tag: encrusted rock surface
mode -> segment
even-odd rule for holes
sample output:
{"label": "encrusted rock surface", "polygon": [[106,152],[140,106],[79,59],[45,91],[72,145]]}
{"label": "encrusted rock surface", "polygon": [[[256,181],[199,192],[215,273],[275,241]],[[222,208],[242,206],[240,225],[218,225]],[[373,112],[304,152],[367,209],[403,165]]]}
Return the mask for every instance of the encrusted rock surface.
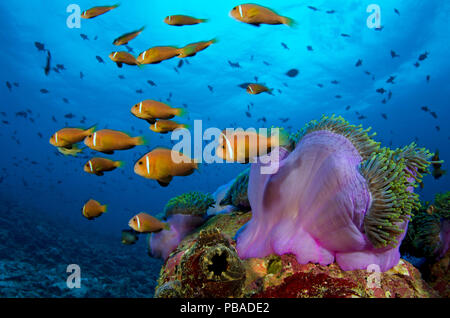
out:
{"label": "encrusted rock surface", "polygon": [[232,212],[228,214],[217,215],[184,239],[166,261],[161,270],[154,297],[279,297],[283,298],[298,297],[370,297],[381,298],[404,297],[440,297],[440,295],[423,280],[419,271],[402,258],[395,267],[383,274],[365,270],[342,271],[336,263],[326,266],[314,264],[299,264],[293,254],[286,254],[281,256],[273,255],[263,258],[252,258],[241,261],[236,254],[234,237],[238,229],[251,219],[251,213]]}

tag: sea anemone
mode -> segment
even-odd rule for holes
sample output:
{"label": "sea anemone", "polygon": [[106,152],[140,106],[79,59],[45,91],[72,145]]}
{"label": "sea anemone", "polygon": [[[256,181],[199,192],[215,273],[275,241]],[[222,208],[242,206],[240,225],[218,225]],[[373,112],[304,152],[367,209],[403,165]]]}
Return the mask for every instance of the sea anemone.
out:
{"label": "sea anemone", "polygon": [[450,192],[443,194],[436,194],[434,204],[422,204],[419,212],[414,215],[408,227],[407,235],[402,243],[401,249],[402,253],[408,254],[420,258],[424,257],[430,260],[443,257],[448,250],[449,246],[450,238]]}
{"label": "sea anemone", "polygon": [[177,214],[168,218],[167,222],[170,226],[170,230],[162,230],[158,232],[149,234],[148,239],[148,254],[153,257],[158,258],[167,259],[171,252],[174,251],[184,237],[205,222],[204,218],[200,216],[192,215]]}
{"label": "sea anemone", "polygon": [[213,206],[215,202],[214,198],[210,194],[206,194],[199,192],[189,192],[173,198],[169,200],[165,207],[165,217],[168,218],[173,215],[178,214],[201,216],[205,215],[209,207]]}
{"label": "sea anemone", "polygon": [[335,261],[344,270],[366,269],[371,264],[377,264],[383,272],[396,265],[400,259],[399,247],[412,212],[418,208],[418,195],[413,193],[416,182],[420,181],[427,168],[431,155],[426,149],[418,149],[414,143],[401,149],[392,150],[382,147],[368,134],[370,128],[365,130],[360,126],[351,125],[341,117],[324,117],[319,121],[311,121],[294,139],[295,149],[290,153],[280,147],[278,162],[279,168],[275,174],[263,174],[261,168],[268,165],[266,157],[251,166],[248,195],[252,210],[252,219],[236,234],[237,250],[241,258],[264,257],[270,254],[281,255],[291,253],[295,255],[299,263],[304,264],[309,262],[327,265]]}
{"label": "sea anemone", "polygon": [[221,203],[224,198],[228,192],[228,191],[235,180],[234,179],[229,182],[217,188],[217,190],[211,195],[214,199],[215,203],[212,207],[208,208],[207,213],[208,216],[213,216],[218,214],[231,212],[235,210],[236,208],[230,204],[226,204],[222,205]]}
{"label": "sea anemone", "polygon": [[220,205],[232,205],[242,210],[247,210],[250,208],[250,204],[248,200],[248,187],[249,175],[250,169],[247,169],[242,172],[235,178],[233,183],[226,193],[224,198],[221,200]]}

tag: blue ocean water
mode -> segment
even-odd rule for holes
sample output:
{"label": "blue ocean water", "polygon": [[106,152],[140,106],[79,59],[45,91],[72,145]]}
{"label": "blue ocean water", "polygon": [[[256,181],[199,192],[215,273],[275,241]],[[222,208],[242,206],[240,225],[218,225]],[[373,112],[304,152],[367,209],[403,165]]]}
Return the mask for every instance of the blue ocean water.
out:
{"label": "blue ocean water", "polygon": [[[324,114],[340,114],[351,123],[371,126],[384,146],[401,147],[414,141],[433,152],[439,148],[441,160],[450,158],[449,102],[450,98],[449,25],[450,2],[444,1],[350,1],[346,0],[324,1],[257,1],[297,21],[296,27],[263,25],[256,27],[239,22],[229,16],[229,11],[240,1],[122,1],[120,7],[94,19],[81,21],[81,28],[68,28],[66,21],[70,14],[65,9],[72,3],[84,10],[96,5],[115,4],[89,0],[71,1],[46,1],[0,2],[1,74],[0,137],[2,148],[0,179],[1,234],[2,232],[0,296],[152,296],[162,261],[148,258],[144,236],[133,246],[121,246],[120,235],[132,216],[142,211],[155,215],[161,212],[169,198],[190,191],[212,192],[245,168],[240,164],[206,164],[191,176],[175,178],[167,188],[160,187],[155,181],[142,178],[132,171],[135,161],[156,146],[171,147],[170,135],[159,135],[149,130],[147,123],[130,114],[131,106],[145,99],[160,100],[176,107],[186,107],[189,115],[179,121],[193,125],[193,120],[201,120],[203,128],[256,127],[282,126],[293,131]],[[116,152],[112,158],[125,161],[125,167],[99,177],[83,172],[83,164],[96,153],[87,149],[78,157],[61,156],[48,141],[52,134],[64,127],[89,127],[96,124],[98,129],[109,128],[147,137],[149,144],[129,150]],[[107,56],[118,49],[111,42],[124,33],[145,26],[146,30],[129,44],[135,55],[153,46],[168,45],[181,46],[218,37],[219,41],[182,64],[178,58],[140,68],[125,65],[120,69]],[[82,294],[58,286],[65,284],[67,264],[80,264],[83,276],[92,278],[89,289]],[[436,179],[428,175],[424,180],[424,188],[418,190],[422,200],[432,200],[435,193],[449,190],[449,175]],[[91,197],[108,206],[108,213],[90,222],[81,216],[82,205]],[[210,20],[206,23],[193,26],[173,27],[162,22],[170,14],[184,14]],[[381,28],[377,30],[368,28],[366,7],[374,2],[381,8]],[[239,84],[258,81],[274,89],[273,94],[248,95]],[[43,43],[52,56],[52,68],[61,63],[62,68],[44,73],[47,53],[36,48],[35,42]],[[286,74],[294,68],[300,72],[292,78]],[[428,57],[418,62],[419,56],[426,52]],[[396,76],[392,83],[387,82],[391,76]],[[399,56],[392,58],[391,50]]]}

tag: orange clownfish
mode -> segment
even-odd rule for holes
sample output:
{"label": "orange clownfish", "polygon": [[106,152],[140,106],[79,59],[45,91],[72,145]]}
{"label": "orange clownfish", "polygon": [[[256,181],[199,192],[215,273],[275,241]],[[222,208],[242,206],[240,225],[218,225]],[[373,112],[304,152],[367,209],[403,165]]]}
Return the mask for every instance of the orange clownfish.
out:
{"label": "orange clownfish", "polygon": [[98,201],[91,199],[83,206],[82,213],[82,215],[89,220],[91,220],[100,216],[107,211],[107,205],[101,205]]}
{"label": "orange clownfish", "polygon": [[169,230],[171,226],[167,223],[162,222],[156,218],[146,213],[142,212],[133,217],[128,224],[134,231],[141,233],[149,233],[158,232],[162,230]]}
{"label": "orange clownfish", "polygon": [[156,119],[170,119],[176,116],[182,117],[186,115],[186,110],[182,108],[174,108],[164,103],[153,100],[145,100],[131,107],[131,113],[138,118],[143,119],[147,121],[151,124],[155,123]]}
{"label": "orange clownfish", "polygon": [[193,160],[184,155],[179,152],[164,148],[157,148],[148,153],[137,161],[134,167],[134,171],[136,174],[149,179],[157,180],[160,185],[164,187],[168,186],[174,176],[187,176],[192,174],[198,168],[198,164]]}
{"label": "orange clownfish", "polygon": [[171,16],[167,16],[164,20],[165,23],[172,26],[176,26],[193,25],[206,22],[209,20],[207,19],[198,19],[190,16],[182,15],[169,15]]}
{"label": "orange clownfish", "polygon": [[109,56],[109,57],[112,61],[116,63],[119,68],[122,68],[123,64],[132,65],[139,65],[139,64],[135,57],[129,53],[124,51],[117,51],[115,52],[111,52]]}
{"label": "orange clownfish", "polygon": [[216,155],[225,160],[233,162],[246,163],[250,162],[250,159],[264,155],[270,152],[273,148],[280,146],[286,146],[289,142],[288,135],[282,130],[279,135],[273,135],[269,137],[264,136],[255,132],[239,131],[234,131],[229,133],[225,130],[221,133],[218,147],[216,149]]}
{"label": "orange clownfish", "polygon": [[154,47],[147,50],[139,54],[137,60],[139,64],[156,64],[161,62],[172,58],[182,53],[181,49],[173,46],[157,46],[159,47]]}
{"label": "orange clownfish", "polygon": [[174,121],[160,119],[162,120],[158,120],[148,128],[153,131],[159,133],[165,134],[169,132],[173,131],[176,129],[184,129],[188,128],[188,124],[180,124]]}
{"label": "orange clownfish", "polygon": [[120,5],[118,4],[111,6],[100,6],[94,7],[85,11],[81,14],[81,18],[88,19],[90,19],[96,17],[112,10],[118,7]]}
{"label": "orange clownfish", "polygon": [[90,159],[84,166],[84,171],[88,173],[97,175],[98,176],[103,176],[105,171],[111,171],[123,166],[123,161],[114,161],[104,158],[95,157],[95,158]]}
{"label": "orange clownfish", "polygon": [[145,26],[138,30],[127,33],[117,38],[113,41],[113,44],[117,46],[124,45],[128,44],[131,40],[135,39],[145,28]]}
{"label": "orange clownfish", "polygon": [[91,134],[95,131],[96,127],[94,126],[88,129],[74,128],[64,128],[58,131],[52,135],[49,141],[53,146],[67,148],[71,148],[72,145],[82,141],[87,136]]}
{"label": "orange clownfish", "polygon": [[290,26],[294,26],[294,20],[287,17],[281,16],[269,8],[254,4],[243,4],[235,7],[231,10],[230,15],[237,20],[242,22],[256,26],[260,27],[260,24],[268,24],[272,25],[283,24]]}
{"label": "orange clownfish", "polygon": [[273,89],[270,89],[263,85],[254,83],[252,83],[248,85],[246,90],[247,92],[248,93],[254,95],[259,94],[265,92],[271,94],[271,93]]}
{"label": "orange clownfish", "polygon": [[145,144],[145,140],[142,136],[138,137],[132,137],[122,132],[108,129],[104,129],[96,132],[87,136],[84,140],[85,145],[94,150],[108,154],[113,154],[115,150],[125,150],[133,148],[136,146]]}
{"label": "orange clownfish", "polygon": [[179,50],[182,52],[177,57],[182,58],[194,56],[200,51],[204,50],[212,44],[217,42],[218,41],[216,38],[209,41],[205,41],[197,42],[189,44]]}

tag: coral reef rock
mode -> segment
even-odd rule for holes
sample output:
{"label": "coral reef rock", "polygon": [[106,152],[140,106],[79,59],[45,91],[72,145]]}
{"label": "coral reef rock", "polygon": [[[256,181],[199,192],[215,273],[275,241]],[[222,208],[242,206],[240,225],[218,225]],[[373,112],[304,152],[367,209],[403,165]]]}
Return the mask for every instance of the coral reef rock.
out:
{"label": "coral reef rock", "polygon": [[163,298],[184,297],[276,297],[284,298],[297,297],[363,297],[382,298],[405,297],[439,297],[439,294],[423,281],[419,271],[406,261],[401,258],[397,265],[385,272],[378,272],[376,267],[368,270],[343,271],[335,262],[327,266],[311,263],[303,265],[297,262],[295,255],[289,254],[278,256],[273,254],[262,258],[249,258],[241,261],[235,249],[236,242],[232,239],[240,227],[251,219],[251,212],[234,212],[227,214],[221,214],[213,217],[193,233],[186,236],[169,256],[162,268],[154,296]]}

